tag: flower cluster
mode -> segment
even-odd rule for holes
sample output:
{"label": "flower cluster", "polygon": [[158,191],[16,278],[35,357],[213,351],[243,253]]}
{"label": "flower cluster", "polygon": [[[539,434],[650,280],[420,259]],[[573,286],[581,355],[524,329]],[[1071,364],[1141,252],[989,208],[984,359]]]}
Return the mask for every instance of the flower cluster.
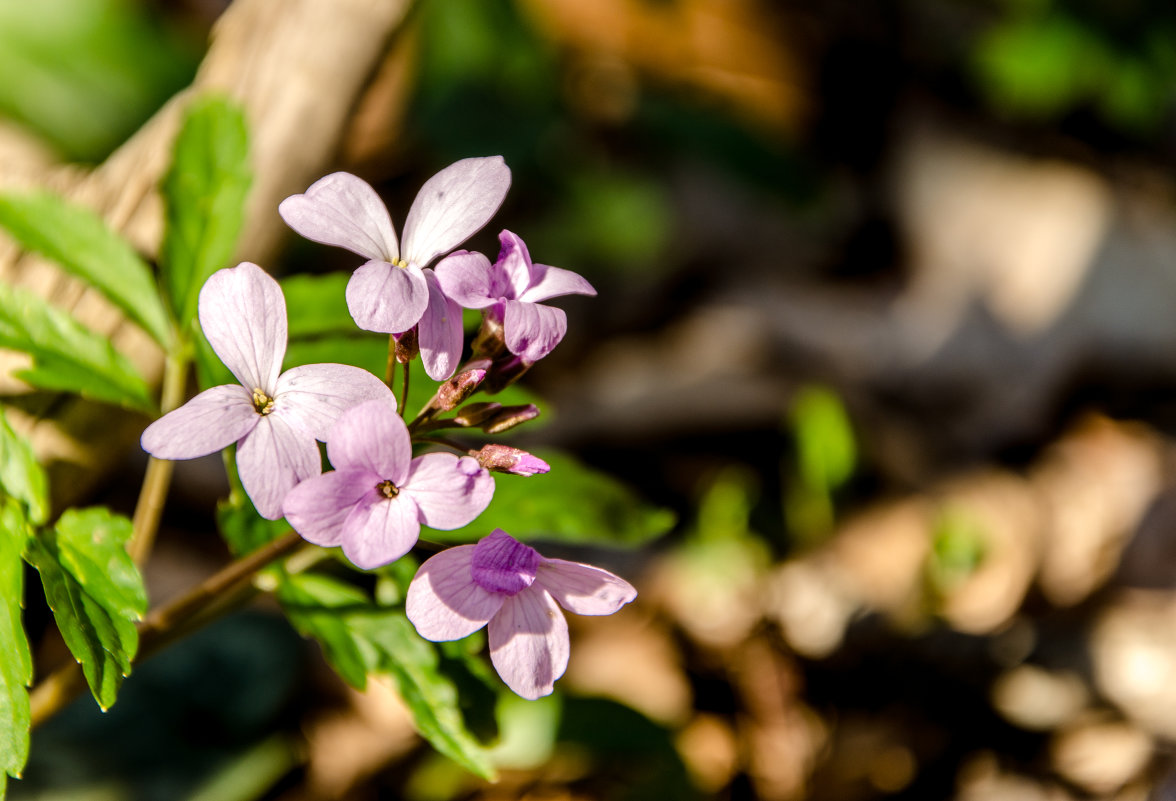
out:
{"label": "flower cluster", "polygon": [[[359,328],[389,334],[396,359],[406,362],[419,352],[427,375],[442,383],[431,403],[408,425],[388,385],[362,368],[339,364],[304,365],[280,372],[287,342],[287,311],[279,284],[250,262],[214,273],[199,293],[198,317],[209,344],[240,384],[212,387],[148,426],[141,438],[143,449],[161,459],[192,459],[236,444],[237,469],[243,488],[263,518],[285,518],[305,540],[324,547],[339,546],[353,565],[370,570],[401,558],[416,545],[422,525],[450,531],[468,525],[488,507],[495,489],[491,471],[527,476],[547,473],[549,465],[525,451],[494,443],[466,452],[413,454],[413,437],[443,427],[476,427],[493,434],[534,418],[534,406],[505,407],[489,401],[462,405],[476,390],[497,391],[553,350],[567,332],[564,311],[539,302],[570,293],[595,295],[592,285],[574,272],[533,262],[522,238],[502,230],[497,261],[458,247],[486,224],[503,202],[511,174],[501,157],[463,159],[427,180],[409,210],[400,241],[386,208],[373,187],[347,172],[329,175],[279,204],[281,218],[306,238],[349,250],[369,260],[354,271],[345,290],[348,309]],[[528,699],[548,694],[568,663],[568,634],[560,608],[583,614],[610,614],[635,598],[635,589],[623,580],[599,568],[542,556],[497,528],[478,543],[450,548],[426,561],[410,585],[405,612],[423,637],[436,641],[462,638],[488,625],[491,661],[511,690]],[[483,320],[471,361],[458,373],[463,344],[462,308],[482,310]],[[318,441],[324,442],[332,470],[323,473]]]}

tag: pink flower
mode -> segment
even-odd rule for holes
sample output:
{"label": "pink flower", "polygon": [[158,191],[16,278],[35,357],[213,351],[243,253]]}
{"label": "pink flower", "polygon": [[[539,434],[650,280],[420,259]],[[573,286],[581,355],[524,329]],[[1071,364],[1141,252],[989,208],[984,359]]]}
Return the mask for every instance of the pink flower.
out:
{"label": "pink flower", "polygon": [[359,327],[376,332],[400,334],[419,324],[419,342],[426,371],[433,380],[444,380],[454,373],[462,349],[461,307],[444,296],[432,270],[425,269],[433,259],[452,250],[484,226],[500,206],[510,185],[510,171],[500,156],[460,160],[438,172],[424,184],[413,203],[405,220],[402,250],[388,212],[375,190],[360,178],[344,172],[331,174],[314,183],[305,193],[288,197],[279,205],[279,213],[289,226],[306,238],[329,245],[343,247],[370,260],[354,272],[345,294],[350,312]]}
{"label": "pink flower", "polygon": [[289,523],[308,541],[325,547],[341,546],[348,559],[360,568],[369,569],[392,562],[407,553],[417,541],[421,524],[437,529],[455,529],[470,523],[488,506],[493,494],[493,479],[474,459],[446,453],[430,453],[414,458],[407,426],[387,401],[374,401],[356,406],[342,415],[327,436],[327,454],[335,470],[306,480],[289,493],[283,507]]}
{"label": "pink flower", "polygon": [[534,362],[548,354],[562,340],[567,328],[566,314],[560,309],[537,302],[566,294],[596,295],[596,291],[586,280],[575,272],[532,262],[526,245],[517,235],[505,230],[500,235],[501,250],[498,259],[493,265],[481,253],[459,252],[437,265],[436,272],[443,293],[466,308],[485,309],[487,315],[503,325],[503,335],[507,349],[527,362]]}
{"label": "pink flower", "polygon": [[611,573],[588,565],[544,557],[497,528],[476,545],[455,546],[432,557],[423,564],[409,586],[405,612],[421,636],[433,641],[459,640],[487,625],[491,660],[502,679],[517,694],[530,700],[549,694],[567,666],[570,646],[566,621],[559,607],[583,615],[609,615],[637,597],[635,587]]}
{"label": "pink flower", "polygon": [[342,411],[362,401],[379,397],[394,403],[390,390],[377,377],[357,367],[337,364],[305,365],[279,374],[287,343],[287,312],[279,284],[255,264],[246,262],[214,273],[201,289],[198,305],[200,325],[214,351],[241,384],[219,386],[201,392],[179,408],[154,421],[141,435],[142,449],[160,459],[190,459],[213,453],[236,442],[238,472],[245,490],[261,515],[271,520],[281,517],[281,505],[286,493],[299,482],[321,472],[321,461],[316,439],[322,439]]}

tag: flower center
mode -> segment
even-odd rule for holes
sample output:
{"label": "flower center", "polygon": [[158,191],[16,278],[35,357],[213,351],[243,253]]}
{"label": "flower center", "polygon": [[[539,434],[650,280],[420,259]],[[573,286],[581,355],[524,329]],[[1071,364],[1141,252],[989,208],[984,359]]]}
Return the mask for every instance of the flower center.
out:
{"label": "flower center", "polygon": [[376,489],[386,498],[391,499],[397,496],[399,492],[399,488],[390,480],[385,480],[376,485]]}
{"label": "flower center", "polygon": [[408,262],[403,259],[399,259],[392,262],[393,265],[402,269],[406,269],[408,266]]}
{"label": "flower center", "polygon": [[515,540],[498,528],[476,545],[471,564],[471,579],[485,591],[513,596],[533,584],[536,578],[536,571],[540,563],[540,556],[535,550]]}
{"label": "flower center", "polygon": [[273,411],[274,404],[274,400],[269,396],[260,388],[254,388],[252,391],[252,402],[255,409],[260,415],[267,415]]}

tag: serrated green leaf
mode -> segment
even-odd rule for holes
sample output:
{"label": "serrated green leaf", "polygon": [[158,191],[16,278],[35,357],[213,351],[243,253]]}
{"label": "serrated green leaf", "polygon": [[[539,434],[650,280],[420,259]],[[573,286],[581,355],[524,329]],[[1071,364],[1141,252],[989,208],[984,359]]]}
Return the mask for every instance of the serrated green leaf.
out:
{"label": "serrated green leaf", "polygon": [[135,622],[146,609],[147,600],[141,577],[124,547],[131,534],[131,521],[104,509],[96,508],[66,512],[55,527],[30,541],[26,558],[40,573],[47,601],[67,646],[80,664],[95,699],[103,710],[113,705],[123,678],[130,673],[132,661],[139,645]]}
{"label": "serrated green leaf", "polygon": [[0,224],[26,249],[39,253],[95,287],[165,348],[170,340],[170,328],[164,307],[148,265],[141,259],[129,243],[109,228],[102,219],[87,208],[70,204],[60,197],[44,192],[23,195],[0,194]]}
{"label": "serrated green leaf", "polygon": [[676,519],[674,511],[649,504],[622,483],[606,474],[583,465],[572,457],[558,452],[537,450],[533,453],[551,465],[550,473],[526,477],[495,474],[495,494],[486,511],[470,525],[451,531],[427,531],[425,539],[450,542],[471,542],[482,538],[495,528],[501,528],[520,540],[542,539],[578,543],[596,543],[619,546],[638,546],[669,531]]}
{"label": "serrated green leaf", "polygon": [[30,722],[29,699],[27,689],[32,677],[32,661],[21,617],[21,607],[23,603],[23,573],[22,552],[31,530],[21,507],[10,498],[0,501],[0,794],[5,786],[7,774],[18,778],[28,758]]}
{"label": "serrated green leaf", "polygon": [[361,690],[366,687],[368,668],[363,651],[351,632],[345,615],[348,611],[361,610],[370,607],[370,601],[364,593],[351,585],[317,574],[297,574],[286,577],[279,586],[277,595],[291,623],[300,634],[317,639],[328,662],[347,683]]}
{"label": "serrated green leaf", "polygon": [[126,357],[114,349],[109,340],[87,329],[66,312],[50,305],[38,295],[0,283],[0,346],[30,354],[34,360],[34,367],[15,371],[17,376],[31,385],[44,389],[77,393],[85,397],[152,413],[154,406],[146,382]]}
{"label": "serrated green leaf", "polygon": [[46,474],[36,460],[31,446],[25,438],[18,435],[10,426],[1,409],[0,411],[0,493],[5,494],[24,504],[30,521],[36,524],[44,523],[48,515],[48,498]]}
{"label": "serrated green leaf", "polygon": [[229,267],[244,220],[244,204],[252,177],[248,162],[248,134],[243,110],[226,98],[210,96],[196,101],[188,109],[175,143],[172,164],[162,183],[165,206],[165,230],[160,257],[164,280],[176,319],[183,328],[196,317],[198,293],[209,276],[218,269]]}

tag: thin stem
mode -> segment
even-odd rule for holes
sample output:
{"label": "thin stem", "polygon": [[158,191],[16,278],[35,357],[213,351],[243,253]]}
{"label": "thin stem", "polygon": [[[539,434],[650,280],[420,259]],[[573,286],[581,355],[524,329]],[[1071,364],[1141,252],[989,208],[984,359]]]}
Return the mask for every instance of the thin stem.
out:
{"label": "thin stem", "polygon": [[413,442],[434,444],[449,448],[463,455],[469,455],[474,452],[469,448],[458,443],[452,440],[440,437],[414,437]]}
{"label": "thin stem", "polygon": [[[258,571],[275,560],[292,552],[305,542],[296,532],[291,531],[241,559],[230,564],[178,599],[153,611],[137,625],[140,645],[134,661],[138,663],[164,647],[179,635],[185,625],[212,616],[205,613],[216,607],[221,610],[229,605],[217,603],[229,597],[247,597],[248,593],[242,594]],[[30,692],[30,718],[32,727],[42,723],[79,695],[87,686],[79,663],[72,662],[51,673]]]}
{"label": "thin stem", "polygon": [[[389,334],[389,338],[388,353],[386,367],[385,382],[389,389],[393,389],[394,380],[396,365],[396,341],[394,335]],[[407,372],[407,364],[405,369]]]}
{"label": "thin stem", "polygon": [[406,413],[411,371],[409,363],[403,364],[403,372],[401,392],[399,400],[399,407],[402,418]]}
{"label": "thin stem", "polygon": [[[172,477],[174,462],[150,456],[148,462],[132,522],[132,536],[126,547],[136,564],[142,564],[151,551]],[[178,352],[170,354],[165,361],[161,399],[161,413],[166,414],[180,405],[184,398],[189,358]]]}

